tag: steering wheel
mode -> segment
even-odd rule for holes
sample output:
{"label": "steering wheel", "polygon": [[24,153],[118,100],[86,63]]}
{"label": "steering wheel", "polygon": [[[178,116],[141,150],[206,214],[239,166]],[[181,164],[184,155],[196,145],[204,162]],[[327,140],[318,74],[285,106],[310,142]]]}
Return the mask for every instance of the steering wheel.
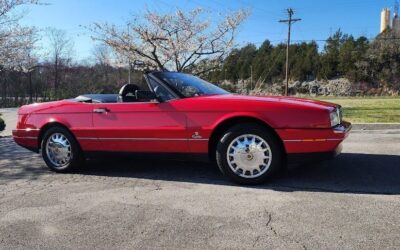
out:
{"label": "steering wheel", "polygon": [[119,97],[118,98],[119,102],[137,102],[135,94],[136,90],[140,90],[139,86],[138,86],[134,84],[126,84],[120,89],[119,93]]}
{"label": "steering wheel", "polygon": [[153,89],[153,90],[156,95],[159,96],[159,91],[160,93],[159,89],[159,85],[157,86]]}
{"label": "steering wheel", "polygon": [[158,85],[159,86],[154,87],[153,92],[154,90],[155,95],[164,101],[169,100],[174,98],[174,96],[170,93],[162,86]]}
{"label": "steering wheel", "polygon": [[166,98],[166,94],[160,86],[158,86],[160,85],[156,86],[153,90],[157,97],[161,97],[159,98],[164,99],[165,96]]}

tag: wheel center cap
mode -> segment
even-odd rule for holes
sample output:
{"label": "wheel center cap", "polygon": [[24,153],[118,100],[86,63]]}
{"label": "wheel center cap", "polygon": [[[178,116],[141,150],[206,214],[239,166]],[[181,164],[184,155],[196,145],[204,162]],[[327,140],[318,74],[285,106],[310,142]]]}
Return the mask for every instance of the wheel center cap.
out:
{"label": "wheel center cap", "polygon": [[249,161],[253,159],[253,155],[251,154],[247,154],[247,160],[249,160]]}

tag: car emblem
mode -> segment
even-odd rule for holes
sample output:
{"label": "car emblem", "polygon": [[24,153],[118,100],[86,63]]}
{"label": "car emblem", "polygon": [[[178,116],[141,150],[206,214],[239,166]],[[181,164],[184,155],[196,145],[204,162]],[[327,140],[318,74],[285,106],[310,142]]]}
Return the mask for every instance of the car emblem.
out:
{"label": "car emblem", "polygon": [[195,132],[192,136],[193,139],[200,139],[203,137],[198,133],[200,132]]}

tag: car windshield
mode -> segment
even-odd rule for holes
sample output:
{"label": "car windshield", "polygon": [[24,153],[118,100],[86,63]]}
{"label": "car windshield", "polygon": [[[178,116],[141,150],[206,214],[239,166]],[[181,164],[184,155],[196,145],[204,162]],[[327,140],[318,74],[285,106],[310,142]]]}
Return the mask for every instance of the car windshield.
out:
{"label": "car windshield", "polygon": [[230,93],[214,85],[195,76],[187,74],[174,72],[158,72],[153,75],[165,82],[171,87],[175,89],[181,93],[185,97],[203,96],[210,95],[216,95],[227,94]]}

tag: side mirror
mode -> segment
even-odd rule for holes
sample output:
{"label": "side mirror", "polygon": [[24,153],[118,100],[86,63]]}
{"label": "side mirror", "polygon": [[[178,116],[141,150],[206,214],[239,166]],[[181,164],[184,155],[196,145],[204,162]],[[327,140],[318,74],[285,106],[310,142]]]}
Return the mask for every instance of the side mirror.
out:
{"label": "side mirror", "polygon": [[135,94],[137,101],[143,101],[143,102],[147,101],[158,102],[158,98],[157,97],[152,91],[142,90],[137,90],[136,89]]}
{"label": "side mirror", "polygon": [[138,60],[134,60],[133,64],[136,66],[144,66],[145,65],[144,61]]}

